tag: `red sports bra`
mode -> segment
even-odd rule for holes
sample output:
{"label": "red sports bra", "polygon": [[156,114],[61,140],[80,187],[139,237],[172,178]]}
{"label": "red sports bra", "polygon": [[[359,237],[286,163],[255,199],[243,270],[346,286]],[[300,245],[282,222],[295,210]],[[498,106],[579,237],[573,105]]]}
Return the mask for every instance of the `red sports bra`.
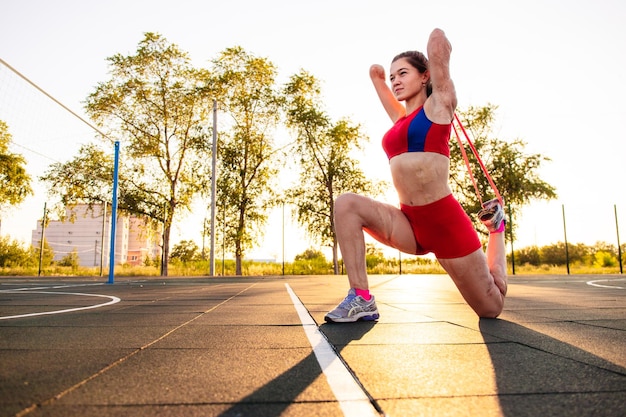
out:
{"label": "red sports bra", "polygon": [[400,118],[388,132],[384,136],[382,142],[383,148],[389,159],[400,154],[408,152],[432,152],[439,153],[445,156],[450,157],[449,141],[451,132],[451,124],[442,125],[434,123],[428,119],[422,106],[409,115]]}

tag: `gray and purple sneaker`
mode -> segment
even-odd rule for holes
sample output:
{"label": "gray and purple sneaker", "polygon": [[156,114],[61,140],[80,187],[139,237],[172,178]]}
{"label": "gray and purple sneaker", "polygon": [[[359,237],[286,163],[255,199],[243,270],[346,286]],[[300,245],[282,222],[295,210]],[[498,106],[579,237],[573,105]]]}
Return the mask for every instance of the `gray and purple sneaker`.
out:
{"label": "gray and purple sneaker", "polygon": [[336,322],[340,323],[347,322],[355,322],[359,320],[368,321],[378,320],[379,316],[374,296],[367,302],[362,296],[357,296],[355,289],[351,288],[346,297],[335,309],[326,314],[325,319],[328,322]]}

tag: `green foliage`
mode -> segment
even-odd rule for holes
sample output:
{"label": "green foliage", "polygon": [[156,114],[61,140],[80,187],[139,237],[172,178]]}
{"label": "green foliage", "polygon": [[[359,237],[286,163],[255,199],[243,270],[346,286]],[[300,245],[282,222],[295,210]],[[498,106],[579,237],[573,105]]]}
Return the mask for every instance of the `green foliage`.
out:
{"label": "green foliage", "polygon": [[199,249],[196,243],[190,240],[184,240],[173,246],[170,256],[170,260],[175,260],[183,263],[187,263],[197,259],[199,254]]}
{"label": "green foliage", "polygon": [[53,262],[55,254],[52,248],[48,243],[46,239],[44,239],[43,243],[43,251],[39,245],[37,247],[31,246],[31,252],[33,259],[36,259],[36,263],[38,266],[41,259],[41,267],[44,268],[51,266]]}
{"label": "green foliage", "polygon": [[410,256],[407,258],[402,258],[401,263],[399,259],[385,259],[373,266],[367,269],[368,274],[441,274],[445,274],[445,271],[436,260],[418,256]]}
{"label": "green foliage", "polygon": [[36,265],[35,260],[32,255],[30,248],[25,248],[21,243],[16,240],[12,239],[8,236],[2,236],[0,239],[0,267],[4,268],[21,267],[27,267]]}
{"label": "green foliage", "polygon": [[26,161],[22,155],[11,153],[9,148],[12,138],[7,125],[4,121],[0,120],[0,208],[6,205],[16,205],[22,202],[25,198],[33,193],[31,186],[31,177],[27,174],[25,169]]}
{"label": "green foliage", "polygon": [[332,265],[320,250],[309,248],[302,253],[295,256],[294,258],[294,262],[288,265],[286,269],[286,273],[294,275],[312,275],[327,274],[332,272]]}
{"label": "green foliage", "polygon": [[540,249],[536,246],[531,246],[529,247],[523,248],[515,251],[515,262],[519,264],[527,264],[537,266],[541,264],[541,258]]}
{"label": "green foliage", "polygon": [[58,196],[63,207],[81,203],[100,204],[110,200],[112,189],[112,182],[114,163],[112,154],[110,150],[106,151],[96,144],[87,144],[81,146],[76,156],[71,160],[65,163],[57,162],[50,165],[46,172],[41,178],[46,183],[53,194]]}
{"label": "green foliage", "polygon": [[565,242],[558,242],[558,243],[542,247],[540,251],[540,259],[542,264],[555,265],[565,265],[568,258],[571,263],[578,262],[584,262],[590,253],[590,248],[583,244],[568,244],[566,248]]}
{"label": "green foliage", "polygon": [[64,256],[58,263],[59,266],[63,266],[70,267],[75,270],[76,268],[77,270],[80,265],[80,259],[76,250],[73,250],[73,251]]}
{"label": "green foliage", "polygon": [[375,269],[378,265],[387,262],[381,249],[376,246],[372,244],[366,244],[366,265],[368,270]]}
{"label": "green foliage", "polygon": [[613,267],[618,265],[618,260],[613,254],[606,251],[600,250],[602,251],[597,251],[594,255],[594,265],[600,268],[609,267]]}
{"label": "green foliage", "polygon": [[325,260],[325,257],[323,253],[319,250],[313,249],[314,248],[309,248],[302,253],[295,256],[294,260],[298,261],[299,260],[303,260],[307,261],[317,259],[321,259]]}
{"label": "green foliage", "polygon": [[294,275],[325,275],[333,273],[333,268],[331,263],[324,258],[313,258],[315,259],[303,260],[294,260],[294,262],[287,265],[285,269],[287,274]]}
{"label": "green foliage", "polygon": [[555,265],[566,265],[566,250],[564,242],[558,242],[558,243],[546,246],[541,248],[540,253],[540,259],[542,264]]}
{"label": "green foliage", "polygon": [[619,265],[618,252],[615,246],[602,242],[597,242],[594,246],[590,246],[580,243],[574,244],[570,243],[566,246],[564,242],[556,242],[558,243],[547,245],[542,247],[532,246],[515,250],[515,261],[516,265],[531,265],[536,267],[543,266],[566,266],[569,259],[569,265],[585,266],[591,268],[613,268]]}

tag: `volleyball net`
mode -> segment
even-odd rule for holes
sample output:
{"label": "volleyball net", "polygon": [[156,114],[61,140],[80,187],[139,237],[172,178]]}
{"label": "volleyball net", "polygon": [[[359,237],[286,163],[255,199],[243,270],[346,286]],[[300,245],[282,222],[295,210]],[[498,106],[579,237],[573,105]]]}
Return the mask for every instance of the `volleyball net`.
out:
{"label": "volleyball net", "polygon": [[[29,196],[19,205],[13,206],[4,203],[0,205],[0,235],[10,237],[27,245],[36,245],[36,231],[40,227],[45,211],[54,205],[48,194],[49,185],[42,182],[41,178],[54,164],[67,162],[76,156],[81,146],[100,140],[103,134],[82,115],[80,110],[61,102],[25,74],[0,58],[0,119],[6,126],[7,132],[10,136],[9,153],[20,155],[24,158],[26,172],[30,177],[33,194]],[[94,242],[85,243],[65,239],[58,242],[47,241],[54,248],[55,260],[74,252],[81,256],[86,253],[92,253],[86,258],[93,259]]]}

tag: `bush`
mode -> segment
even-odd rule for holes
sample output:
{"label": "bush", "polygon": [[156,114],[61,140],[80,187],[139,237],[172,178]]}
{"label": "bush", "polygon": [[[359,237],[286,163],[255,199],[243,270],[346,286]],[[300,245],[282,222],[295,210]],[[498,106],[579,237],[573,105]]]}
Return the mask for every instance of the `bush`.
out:
{"label": "bush", "polygon": [[296,260],[292,263],[288,263],[285,267],[285,273],[292,275],[325,275],[333,273],[333,267],[331,262],[327,261],[325,257],[323,256],[307,260],[301,259]]}
{"label": "bush", "polygon": [[541,264],[541,257],[539,248],[536,246],[530,246],[532,247],[523,248],[514,252],[515,254],[515,263],[532,265],[537,266]]}
{"label": "bush", "polygon": [[317,250],[310,248],[306,250],[301,254],[296,255],[294,259],[295,261],[306,260],[304,261],[311,260],[318,260],[320,259],[325,260],[325,256],[324,255],[320,250]]}
{"label": "bush", "polygon": [[73,269],[77,269],[80,265],[80,259],[76,251],[77,250],[75,250],[63,257],[58,263],[59,266],[63,266],[70,267]]}
{"label": "bush", "polygon": [[16,240],[12,240],[7,236],[3,237],[0,237],[0,267],[26,267],[34,265],[30,250],[24,247]]}
{"label": "bush", "polygon": [[608,267],[614,267],[618,265],[618,260],[611,253],[604,251],[597,251],[594,256],[595,261],[593,265],[601,268]]}

